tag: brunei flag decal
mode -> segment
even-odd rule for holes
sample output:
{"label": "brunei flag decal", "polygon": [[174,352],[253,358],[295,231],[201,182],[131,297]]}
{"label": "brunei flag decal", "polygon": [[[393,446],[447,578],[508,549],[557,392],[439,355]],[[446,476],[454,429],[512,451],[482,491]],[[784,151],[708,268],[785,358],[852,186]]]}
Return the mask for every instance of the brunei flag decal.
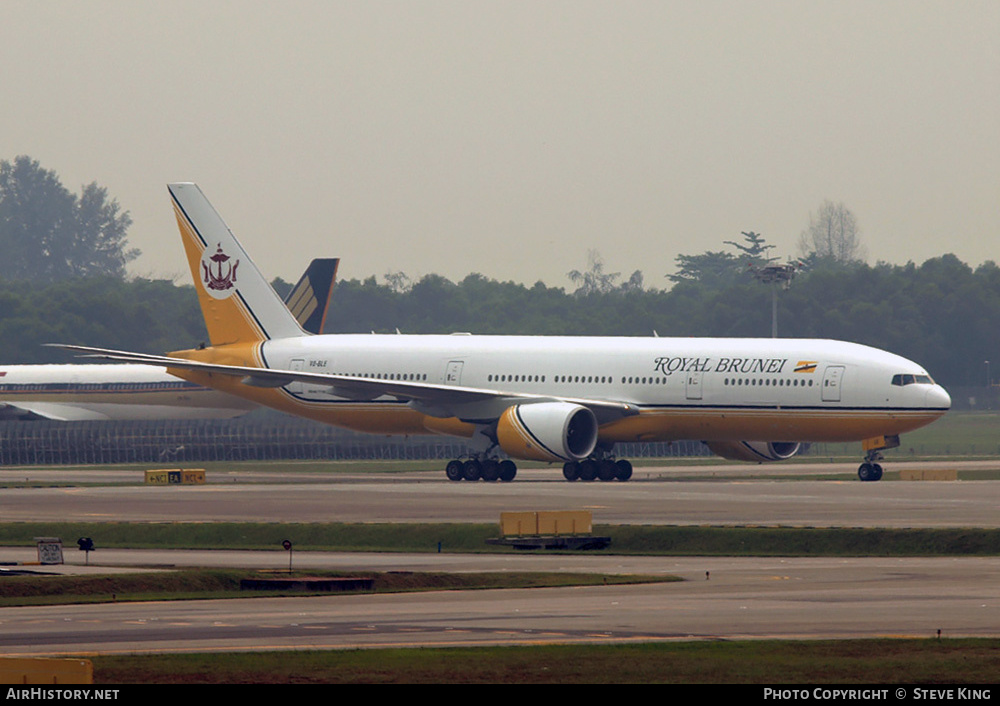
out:
{"label": "brunei flag decal", "polygon": [[814,373],[816,369],[817,365],[817,361],[798,361],[794,369],[794,373]]}

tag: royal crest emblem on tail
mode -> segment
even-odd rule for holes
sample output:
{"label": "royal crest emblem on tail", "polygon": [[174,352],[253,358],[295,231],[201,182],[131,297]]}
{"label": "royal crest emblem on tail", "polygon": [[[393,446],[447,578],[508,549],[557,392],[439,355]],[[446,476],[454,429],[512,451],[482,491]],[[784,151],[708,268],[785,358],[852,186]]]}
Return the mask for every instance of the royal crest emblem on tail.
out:
{"label": "royal crest emblem on tail", "polygon": [[215,253],[209,257],[202,258],[203,280],[206,290],[215,297],[228,296],[228,290],[232,289],[236,280],[237,269],[240,263],[238,259],[233,263],[229,263],[231,257],[225,254],[219,244]]}

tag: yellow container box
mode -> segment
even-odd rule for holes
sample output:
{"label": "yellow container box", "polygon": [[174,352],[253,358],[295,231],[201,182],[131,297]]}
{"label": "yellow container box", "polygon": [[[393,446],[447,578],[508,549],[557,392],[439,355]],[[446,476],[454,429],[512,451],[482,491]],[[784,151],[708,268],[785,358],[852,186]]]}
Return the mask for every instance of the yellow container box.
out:
{"label": "yellow container box", "polygon": [[30,658],[0,658],[0,684],[11,685],[19,684],[26,685],[53,684],[93,684],[93,668],[90,660],[82,659]]}

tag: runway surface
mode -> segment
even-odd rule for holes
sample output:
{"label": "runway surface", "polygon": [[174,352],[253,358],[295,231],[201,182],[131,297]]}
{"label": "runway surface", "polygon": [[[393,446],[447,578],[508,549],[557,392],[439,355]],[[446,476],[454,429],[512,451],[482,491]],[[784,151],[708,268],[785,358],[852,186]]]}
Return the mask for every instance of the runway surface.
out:
{"label": "runway surface", "polygon": [[[592,510],[595,523],[622,524],[896,527],[1000,527],[1000,482],[975,480],[865,483],[858,481],[756,479],[749,474],[743,476],[731,466],[692,469],[652,468],[639,470],[631,483],[567,483],[558,469],[520,471],[514,483],[448,482],[440,471],[393,474],[311,474],[209,473],[210,483],[203,486],[143,486],[141,471],[91,473],[85,471],[17,469],[0,472],[0,481],[91,482],[111,485],[0,489],[0,517],[5,521],[65,521],[198,522],[202,521],[323,522],[497,522],[502,511],[527,510]],[[823,464],[805,467],[808,473],[851,472],[852,465]],[[688,480],[692,475],[702,478],[718,472],[718,480]],[[804,472],[784,467],[782,473]]]}
{"label": "runway surface", "polygon": [[[0,654],[58,654],[492,644],[792,637],[804,639],[891,636],[1000,636],[1000,558],[724,558],[622,557],[604,553],[471,555],[296,552],[295,568],[362,571],[583,571],[680,575],[681,583],[581,588],[247,599],[0,609]],[[596,523],[713,524],[912,527],[1000,526],[1000,481],[882,482],[740,479],[729,469],[716,480],[687,480],[691,472],[644,468],[632,483],[565,483],[553,470],[526,471],[512,484],[450,483],[435,473],[309,477],[226,476],[201,487],[146,487],[127,474],[88,480],[108,485],[0,489],[0,516],[3,520],[353,522],[380,521],[497,522],[501,510],[591,509]],[[288,568],[285,552],[189,552],[97,550],[86,568],[81,554],[69,550],[63,571],[98,573],[144,567],[203,565]],[[0,548],[0,562],[32,560],[33,548]],[[48,472],[21,469],[0,473],[0,482],[22,475]]]}

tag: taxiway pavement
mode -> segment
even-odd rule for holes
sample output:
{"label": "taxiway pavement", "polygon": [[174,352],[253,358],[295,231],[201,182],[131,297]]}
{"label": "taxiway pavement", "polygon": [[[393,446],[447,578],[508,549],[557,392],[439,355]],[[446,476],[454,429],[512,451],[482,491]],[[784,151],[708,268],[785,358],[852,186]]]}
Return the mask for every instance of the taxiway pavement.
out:
{"label": "taxiway pavement", "polygon": [[[683,582],[617,586],[489,591],[446,591],[429,593],[103,604],[99,605],[0,608],[0,654],[15,655],[317,649],[375,647],[564,643],[603,643],[705,639],[831,639],[865,637],[917,637],[998,636],[1000,630],[1000,558],[888,558],[839,559],[819,558],[664,558],[560,557],[448,557],[443,561],[478,569],[533,566],[538,569],[601,570],[604,566],[683,577]],[[331,566],[425,569],[440,565],[433,555],[381,555],[319,558]]]}
{"label": "taxiway pavement", "polygon": [[[584,571],[678,575],[684,582],[628,586],[384,595],[364,595],[0,608],[0,654],[57,654],[491,644],[791,637],[801,639],[895,636],[1000,636],[1000,558],[728,558],[622,557],[607,553],[470,555],[297,552],[294,567],[368,571]],[[201,486],[140,486],[129,480],[108,485],[37,488],[8,487],[0,490],[0,517],[5,521],[67,520],[71,521],[496,522],[502,510],[590,509],[596,523],[713,524],[912,527],[1000,526],[1000,481],[879,482],[752,479],[687,480],[681,475],[645,469],[630,483],[565,483],[554,470],[526,471],[512,484],[450,483],[436,474],[402,474],[321,478],[231,478]],[[73,550],[63,571],[119,571],[138,565],[151,569],[188,565],[287,568],[285,552],[189,552],[100,550],[91,555],[91,567]],[[0,561],[31,561],[33,548],[0,548]]]}
{"label": "taxiway pavement", "polygon": [[[513,483],[448,482],[440,472],[311,475],[210,472],[208,484],[199,486],[141,486],[142,472],[103,472],[101,485],[73,485],[72,471],[19,469],[0,473],[0,481],[39,480],[68,483],[65,487],[12,487],[0,489],[0,517],[4,521],[245,522],[497,522],[502,511],[591,510],[596,524],[738,525],[852,527],[1000,527],[1000,482],[967,480],[862,483],[858,481],[760,479],[725,466],[716,469],[642,468],[631,483],[566,483],[558,469],[521,470]],[[810,472],[838,470],[850,472],[851,465],[820,464],[808,467]],[[715,471],[719,479],[704,480]]]}

